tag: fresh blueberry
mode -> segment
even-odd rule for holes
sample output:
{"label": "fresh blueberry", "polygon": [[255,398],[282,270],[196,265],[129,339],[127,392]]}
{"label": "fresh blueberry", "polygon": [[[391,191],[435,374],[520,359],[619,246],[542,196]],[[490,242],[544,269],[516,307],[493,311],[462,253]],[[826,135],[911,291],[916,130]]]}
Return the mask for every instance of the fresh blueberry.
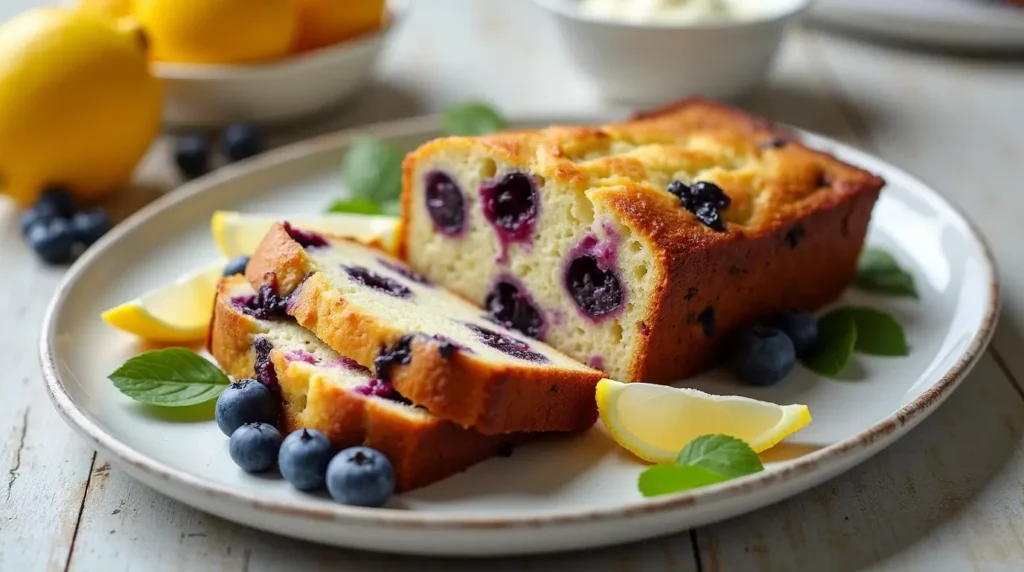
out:
{"label": "fresh blueberry", "polygon": [[229,442],[229,452],[232,459],[240,468],[250,473],[259,473],[267,471],[274,467],[282,442],[282,437],[280,433],[273,425],[266,423],[248,423],[241,426],[232,433]]}
{"label": "fresh blueberry", "polygon": [[326,475],[327,488],[332,498],[337,502],[348,505],[370,507],[378,507],[383,505],[393,493],[396,485],[395,476],[392,464],[381,452],[368,447],[352,447],[339,452],[328,464]]}
{"label": "fresh blueberry", "polygon": [[108,215],[103,211],[99,209],[92,209],[90,210],[80,211],[71,217],[71,225],[76,240],[86,246],[90,246],[97,241],[107,232],[111,229],[112,224]]}
{"label": "fresh blueberry", "polygon": [[252,125],[244,124],[235,124],[227,127],[222,136],[221,144],[224,155],[230,162],[234,162],[249,158],[262,152],[263,146],[259,132]]}
{"label": "fresh blueberry", "polygon": [[225,267],[223,271],[223,276],[231,276],[237,274],[244,274],[247,266],[250,260],[250,256],[240,255],[230,260]]}
{"label": "fresh blueberry", "polygon": [[230,436],[241,426],[247,423],[255,423],[259,422],[273,424],[277,421],[279,405],[277,397],[270,388],[254,379],[241,379],[228,386],[217,399],[215,411],[215,418],[219,427],[224,434]]}
{"label": "fresh blueberry", "polygon": [[190,134],[182,137],[177,141],[175,152],[175,161],[182,174],[189,178],[199,177],[209,171],[209,146],[205,137],[200,134]]}
{"label": "fresh blueberry", "polygon": [[325,483],[327,468],[333,456],[332,446],[328,438],[320,431],[307,429],[303,429],[292,432],[283,440],[278,456],[278,465],[283,476],[291,485],[300,490],[313,490],[323,487]]}
{"label": "fresh blueberry", "polygon": [[793,344],[797,355],[802,356],[814,347],[818,338],[818,327],[816,318],[810,313],[795,309],[790,309],[775,314],[765,321],[766,325],[779,329],[789,337]]}
{"label": "fresh blueberry", "polygon": [[60,218],[54,218],[47,221],[39,222],[30,227],[26,239],[29,245],[41,259],[50,264],[63,264],[71,262],[74,255],[75,237],[72,227],[66,219]]}
{"label": "fresh blueberry", "polygon": [[57,186],[50,186],[45,189],[38,198],[34,208],[41,214],[54,218],[69,218],[75,213],[76,209],[75,203],[71,194],[67,189]]}
{"label": "fresh blueberry", "polygon": [[55,217],[42,212],[36,208],[30,208],[22,213],[20,217],[20,230],[23,237],[27,237],[28,234],[32,227],[39,223],[47,223]]}
{"label": "fresh blueberry", "polygon": [[780,381],[793,369],[796,359],[796,354],[793,343],[787,335],[777,328],[760,325],[755,326],[738,332],[733,341],[730,363],[734,371],[741,380],[749,384],[759,386],[768,386]]}

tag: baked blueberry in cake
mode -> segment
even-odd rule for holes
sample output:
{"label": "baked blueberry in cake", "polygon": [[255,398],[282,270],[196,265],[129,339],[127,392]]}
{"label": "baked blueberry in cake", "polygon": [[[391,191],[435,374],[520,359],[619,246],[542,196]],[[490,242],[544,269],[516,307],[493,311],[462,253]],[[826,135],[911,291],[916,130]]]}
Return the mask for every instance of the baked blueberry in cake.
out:
{"label": "baked blueberry in cake", "polygon": [[[542,331],[528,310],[529,300],[517,298],[514,291],[491,305],[509,304],[509,311],[495,311],[496,317],[433,283],[376,247],[345,238],[317,235],[283,224],[272,226],[247,265],[247,279],[260,291],[271,290],[275,304],[336,351],[354,359],[406,399],[440,417],[487,434],[523,431],[570,431],[588,428],[596,421],[595,385],[603,375],[545,344],[509,327],[521,327],[539,336]],[[458,214],[435,215],[447,234],[454,236]],[[447,196],[451,189],[433,192],[431,196]]]}
{"label": "baked blueberry in cake", "polygon": [[267,319],[254,316],[247,303],[258,295],[241,275],[224,278],[220,282],[209,339],[209,349],[226,372],[238,379],[254,377],[279,392],[283,404],[280,425],[285,435],[300,428],[317,429],[329,438],[336,449],[365,445],[383,452],[395,467],[398,490],[416,489],[456,473],[476,463],[504,452],[512,445],[524,440],[524,435],[484,435],[438,418],[406,401],[389,382],[371,376],[369,369],[331,349],[287,316]]}
{"label": "baked blueberry in cake", "polygon": [[493,321],[545,342],[580,361],[598,366],[616,379],[665,382],[688,376],[707,366],[730,331],[785,308],[814,309],[836,298],[852,280],[874,203],[884,183],[880,178],[805,146],[766,121],[706,100],[692,99],[621,123],[599,127],[560,127],[475,137],[450,137],[429,142],[407,156],[404,165],[400,252],[412,268],[433,282],[489,309]]}

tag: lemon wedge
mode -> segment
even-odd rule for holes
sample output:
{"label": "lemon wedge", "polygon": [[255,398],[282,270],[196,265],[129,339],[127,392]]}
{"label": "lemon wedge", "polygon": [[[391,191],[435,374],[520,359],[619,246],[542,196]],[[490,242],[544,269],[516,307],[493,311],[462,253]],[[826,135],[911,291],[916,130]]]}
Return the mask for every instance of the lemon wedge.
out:
{"label": "lemon wedge", "polygon": [[285,220],[302,229],[357,238],[362,240],[381,239],[386,249],[393,252],[398,218],[389,216],[336,213],[311,216],[281,216],[246,214],[228,211],[216,211],[211,220],[211,228],[216,244],[223,254],[230,258],[241,255],[251,255],[270,227],[275,222]]}
{"label": "lemon wedge", "polygon": [[806,405],[790,405],[784,406],[737,396],[715,396],[697,390],[642,383],[623,383],[604,378],[597,384],[596,399],[601,419],[615,441],[628,450],[644,460],[656,463],[673,463],[681,450],[691,441],[702,435],[723,434],[743,440],[756,452],[766,450],[810,423],[811,416]]}
{"label": "lemon wedge", "polygon": [[114,327],[153,342],[170,343],[190,342],[205,339],[213,308],[217,282],[225,264],[221,262],[204,269],[184,276],[173,283],[148,292],[135,299],[119,305],[104,312],[101,319]]}

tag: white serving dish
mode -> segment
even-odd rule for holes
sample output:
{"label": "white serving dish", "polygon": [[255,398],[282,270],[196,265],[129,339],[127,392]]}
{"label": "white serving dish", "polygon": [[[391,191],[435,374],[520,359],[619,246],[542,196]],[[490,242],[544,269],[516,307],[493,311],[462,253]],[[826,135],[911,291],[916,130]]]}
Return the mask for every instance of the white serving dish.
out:
{"label": "white serving dish", "polygon": [[578,0],[533,0],[554,16],[568,54],[607,99],[624,103],[649,106],[693,95],[728,99],[746,92],[762,81],[770,67],[787,27],[809,6],[811,0],[730,0],[736,6],[755,4],[758,16],[752,18],[684,24],[654,22],[641,23],[599,19],[580,12]]}
{"label": "white serving dish", "polygon": [[171,126],[220,126],[235,122],[273,124],[311,115],[340,104],[366,84],[371,76],[374,65],[389,36],[400,24],[409,0],[388,0],[389,16],[383,28],[374,33],[320,49],[264,64],[242,65],[219,65],[154,62],[154,74],[162,80],[165,91],[164,121]]}
{"label": "white serving dish", "polygon": [[[718,368],[687,382],[703,390],[810,406],[815,421],[775,450],[765,471],[713,486],[651,499],[641,498],[635,483],[645,465],[612,442],[601,424],[580,435],[541,439],[517,449],[511,458],[494,458],[431,486],[395,497],[381,510],[336,505],[324,496],[296,492],[280,479],[246,475],[228,459],[227,441],[211,419],[174,421],[121,395],[105,377],[146,346],[101,322],[101,311],[221,257],[210,235],[209,217],[217,208],[279,215],[321,212],[342,191],[338,166],[354,135],[347,131],[296,144],[223,168],[159,199],[116,227],[70,268],[45,317],[40,348],[44,375],[50,396],[63,418],[113,464],[154,489],[197,508],[243,524],[306,540],[362,549],[401,553],[459,555],[523,554],[587,548],[661,536],[751,511],[805,490],[847,470],[895,441],[935,410],[947,398],[979,358],[994,329],[999,304],[998,283],[990,252],[973,227],[936,191],[885,161],[823,137],[800,133],[806,142],[883,176],[889,183],[874,211],[867,243],[888,249],[913,274],[921,295],[919,300],[874,296],[850,289],[839,303],[865,305],[890,311],[905,327],[911,352],[906,358],[857,357],[857,373],[844,380],[824,379],[799,366],[783,383],[767,388],[744,386]],[[437,118],[418,118],[359,130],[408,149],[440,135]],[[579,123],[579,118],[559,116],[513,123],[518,127]]]}

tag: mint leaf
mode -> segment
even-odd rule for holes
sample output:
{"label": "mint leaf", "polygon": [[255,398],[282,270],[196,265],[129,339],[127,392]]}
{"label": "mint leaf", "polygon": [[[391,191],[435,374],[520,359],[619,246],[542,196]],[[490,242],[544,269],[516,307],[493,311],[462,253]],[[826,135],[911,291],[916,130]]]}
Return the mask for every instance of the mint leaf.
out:
{"label": "mint leaf", "polygon": [[801,362],[808,368],[815,372],[828,377],[834,377],[840,374],[847,366],[853,354],[858,338],[858,330],[852,317],[841,310],[837,310],[827,314],[818,320],[818,339],[813,349],[806,355],[801,358]]}
{"label": "mint leaf", "polygon": [[368,215],[375,215],[382,214],[382,208],[378,203],[369,199],[360,197],[351,197],[337,200],[331,204],[327,211],[330,213],[348,213]]}
{"label": "mint leaf", "polygon": [[396,199],[396,200],[386,202],[380,206],[381,214],[393,216],[401,216],[401,205],[400,201]]}
{"label": "mint leaf", "polygon": [[403,155],[396,147],[385,141],[367,137],[357,137],[352,142],[342,161],[342,170],[343,180],[352,197],[365,199],[378,203],[396,199],[401,194],[402,165]]}
{"label": "mint leaf", "polygon": [[859,263],[857,275],[853,283],[855,287],[867,291],[893,295],[917,298],[918,296],[913,277],[901,268],[893,256],[887,252],[877,248],[866,247],[862,253]]}
{"label": "mint leaf", "polygon": [[731,478],[737,477],[761,471],[763,467],[757,455],[745,441],[726,435],[707,435],[696,438],[686,445],[677,458],[676,465],[697,466],[718,474]]}
{"label": "mint leaf", "polygon": [[213,364],[192,351],[182,348],[171,348],[146,352],[130,359],[108,377],[120,391],[135,400],[153,405],[172,407],[181,407],[194,405],[215,399],[230,382],[227,376]]}
{"label": "mint leaf", "polygon": [[697,466],[657,465],[644,470],[640,475],[638,482],[638,489],[644,497],[650,497],[683,491],[719,483],[731,479],[729,477],[712,472]]}
{"label": "mint leaf", "polygon": [[443,110],[442,121],[444,131],[451,135],[469,136],[486,134],[501,130],[507,127],[507,121],[488,105],[480,102],[467,102],[467,103],[451,106]]}
{"label": "mint leaf", "polygon": [[706,435],[697,438],[686,445],[677,458],[675,465],[661,465],[652,467],[642,472],[637,483],[642,496],[648,497],[677,492],[714,484],[742,476],[762,471],[763,465],[755,452],[743,441],[727,435]]}
{"label": "mint leaf", "polygon": [[903,356],[908,355],[909,351],[903,328],[893,317],[886,313],[875,309],[863,307],[849,307],[836,310],[836,314],[842,314],[852,320],[856,328],[856,342],[854,348],[857,352],[871,355],[886,356]]}

